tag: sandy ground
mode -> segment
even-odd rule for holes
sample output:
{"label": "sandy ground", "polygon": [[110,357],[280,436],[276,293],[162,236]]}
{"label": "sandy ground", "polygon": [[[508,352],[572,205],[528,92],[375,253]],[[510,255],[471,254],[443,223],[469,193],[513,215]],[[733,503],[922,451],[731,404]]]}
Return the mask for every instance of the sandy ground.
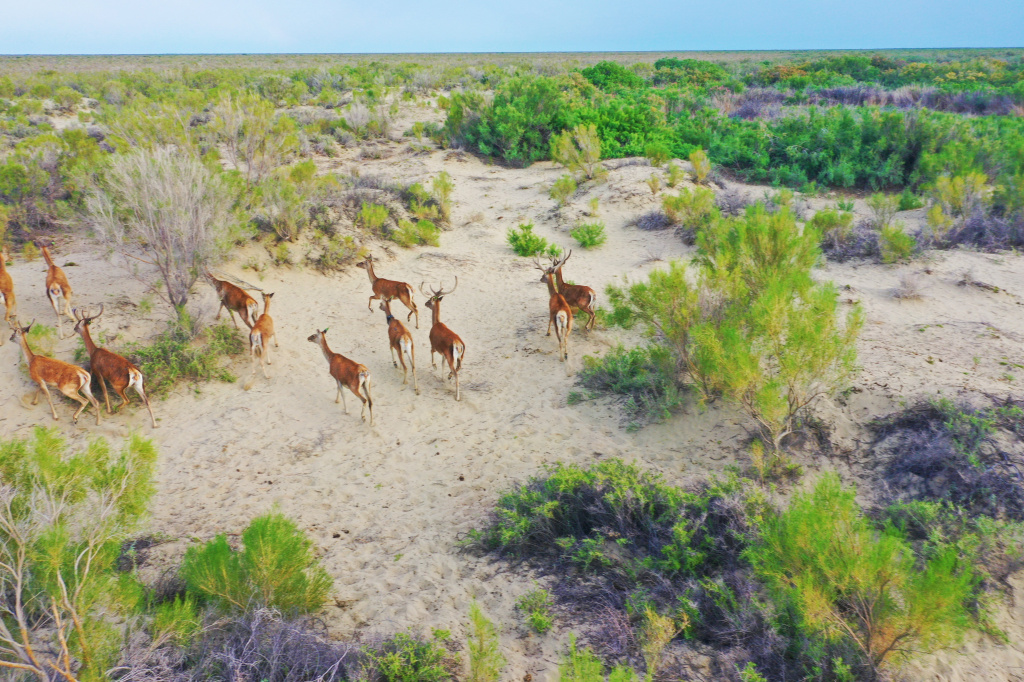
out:
{"label": "sandy ground", "polygon": [[[453,228],[443,234],[440,248],[403,249],[371,243],[379,276],[411,282],[460,283],[442,303],[442,318],[466,343],[462,402],[455,402],[453,385],[429,366],[429,313],[419,295],[420,329],[413,328],[421,394],[415,395],[391,364],[383,312],[365,308],[371,285],[362,269],[328,277],[300,267],[242,270],[242,262],[268,259],[261,246],[243,248],[221,269],[275,293],[273,313],[282,347],[272,350],[271,378],[243,389],[250,362],[242,357],[231,365],[242,381],[180,388],[154,406],[161,426],[153,431],[139,405],[96,425],[88,412],[75,428],[69,404],[58,405],[58,426],[76,444],[100,435],[117,440],[135,429],[153,437],[161,450],[158,485],[149,531],[173,538],[153,553],[157,564],[170,565],[191,541],[240,532],[251,518],[275,505],[310,532],[336,585],[325,616],[336,636],[445,626],[463,637],[471,598],[503,626],[502,642],[509,664],[503,679],[554,680],[568,624],[543,637],[528,634],[513,603],[534,587],[533,577],[459,550],[458,540],[481,522],[501,491],[557,460],[587,463],[612,456],[637,461],[681,483],[746,462],[740,446],[752,425],[742,413],[721,405],[701,411],[692,405],[669,421],[632,433],[623,430],[617,408],[605,401],[566,405],[582,355],[601,353],[627,336],[608,330],[572,333],[569,366],[558,362],[555,337],[545,337],[548,295],[530,261],[515,257],[505,243],[505,229],[531,219],[540,234],[571,247],[568,231],[595,195],[610,238],[600,249],[573,251],[565,276],[603,292],[604,285],[634,278],[691,252],[670,232],[642,232],[625,224],[661,203],[643,182],[652,169],[631,165],[611,171],[608,182],[577,194],[569,208],[557,212],[545,191],[563,171],[546,163],[520,170],[488,165],[468,155],[440,151],[416,155],[397,142],[389,159],[359,162],[355,149],[325,165],[421,182],[444,168],[456,182]],[[859,344],[861,371],[845,406],[823,401],[818,412],[833,425],[841,457],[803,462],[811,480],[820,469],[836,468],[852,482],[864,471],[861,424],[921,395],[1020,392],[1024,371],[1005,363],[1024,363],[1024,257],[958,252],[932,253],[910,266],[828,265],[819,274],[843,287],[842,297],[863,304],[868,319]],[[148,316],[137,311],[146,286],[126,276],[122,261],[85,239],[60,246],[56,261],[77,264],[66,268],[78,305],[107,302],[107,314],[93,326],[120,342],[146,338],[162,328],[168,312],[159,302]],[[930,656],[908,668],[909,678],[925,680],[1024,680],[1024,607],[1018,602],[1002,606],[997,620],[1010,634],[1010,644],[973,636],[961,648]],[[10,342],[0,349],[0,438],[26,437],[34,425],[53,425],[44,402],[32,409],[23,404],[31,386],[18,368],[21,352]],[[376,424],[360,423],[357,402],[348,395],[348,415],[337,404],[324,357],[305,337],[325,326],[332,349],[370,367]],[[45,265],[18,258],[12,268],[23,320],[55,321],[43,293]],[[899,302],[890,294],[906,271],[920,271],[923,299]],[[210,316],[216,308],[212,289],[200,283],[194,300]],[[965,270],[1001,292],[956,285]],[[70,360],[78,340],[58,342],[55,356]],[[834,202],[812,198],[811,209]],[[740,187],[754,197],[765,188]],[[920,221],[920,211],[900,217]]]}

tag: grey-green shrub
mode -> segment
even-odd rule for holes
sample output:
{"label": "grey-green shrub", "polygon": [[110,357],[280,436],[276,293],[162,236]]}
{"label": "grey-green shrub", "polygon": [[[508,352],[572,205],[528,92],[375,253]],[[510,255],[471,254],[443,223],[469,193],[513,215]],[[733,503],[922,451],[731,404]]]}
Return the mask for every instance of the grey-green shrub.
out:
{"label": "grey-green shrub", "polygon": [[390,234],[388,238],[406,248],[421,244],[425,244],[438,247],[440,231],[434,223],[428,220],[420,220],[414,223],[407,220],[401,220],[397,229]]}

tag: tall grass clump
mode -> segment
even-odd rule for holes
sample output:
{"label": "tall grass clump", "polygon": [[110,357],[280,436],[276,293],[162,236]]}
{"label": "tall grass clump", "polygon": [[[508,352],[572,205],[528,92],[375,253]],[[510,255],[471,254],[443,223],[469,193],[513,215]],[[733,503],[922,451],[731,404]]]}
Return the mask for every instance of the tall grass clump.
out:
{"label": "tall grass clump", "polygon": [[546,238],[536,235],[533,231],[534,227],[533,223],[525,223],[516,228],[509,228],[506,234],[507,242],[516,254],[523,257],[532,257],[538,255],[554,256],[561,253],[561,249],[553,244],[549,244]]}
{"label": "tall grass clump", "polygon": [[917,248],[917,242],[915,238],[905,232],[904,226],[900,221],[880,229],[879,244],[881,262],[888,264],[910,262]]}
{"label": "tall grass clump", "polygon": [[691,244],[695,242],[697,232],[706,227],[721,216],[716,205],[714,192],[708,188],[698,187],[693,189],[684,188],[675,196],[667,195],[663,197],[662,202],[663,211],[674,224],[678,224],[685,231],[686,237],[685,241]]}
{"label": "tall grass clump", "polygon": [[689,160],[692,166],[696,184],[701,185],[706,184],[711,171],[711,164],[706,152],[702,149],[697,149],[689,154]]}
{"label": "tall grass clump", "polygon": [[189,592],[227,612],[243,612],[258,608],[269,608],[291,614],[302,614],[318,611],[325,602],[333,582],[317,558],[311,540],[290,519],[274,511],[254,519],[241,534],[241,550],[233,549],[223,534],[202,545],[190,547],[183,560],[181,574]]}
{"label": "tall grass clump", "polygon": [[452,201],[451,197],[454,190],[454,182],[450,174],[445,171],[441,171],[438,175],[433,178],[431,184],[431,194],[439,207],[440,217],[446,223],[450,222],[451,216]]}
{"label": "tall grass clump", "polygon": [[601,245],[608,239],[605,230],[605,226],[603,222],[596,222],[592,223],[582,223],[573,228],[569,233],[579,244],[582,248],[593,248]]}
{"label": "tall grass clump", "polygon": [[379,233],[390,215],[389,209],[385,206],[367,202],[362,205],[356,217],[356,222],[365,229],[375,233]]}
{"label": "tall grass clump", "polygon": [[553,184],[549,191],[549,196],[556,201],[559,207],[564,207],[575,193],[577,189],[577,183],[573,176],[567,174],[559,177]]}
{"label": "tall grass clump", "polygon": [[0,580],[5,596],[0,602],[0,667],[9,675],[99,682],[118,659],[124,619],[138,606],[139,586],[116,571],[119,549],[145,518],[152,495],[157,453],[152,443],[135,435],[128,438],[120,452],[113,452],[107,442],[98,438],[74,453],[55,430],[36,428],[30,440],[0,440],[0,476],[4,482],[0,497]]}

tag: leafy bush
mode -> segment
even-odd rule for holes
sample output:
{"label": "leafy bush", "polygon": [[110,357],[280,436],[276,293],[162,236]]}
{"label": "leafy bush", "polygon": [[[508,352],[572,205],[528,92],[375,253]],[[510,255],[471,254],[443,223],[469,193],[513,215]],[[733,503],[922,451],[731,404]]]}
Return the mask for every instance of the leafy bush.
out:
{"label": "leafy bush", "polygon": [[470,606],[470,632],[467,644],[467,649],[469,660],[469,674],[467,678],[468,682],[498,682],[502,670],[505,666],[506,662],[500,651],[497,627],[485,617],[475,599]]}
{"label": "leafy bush", "polygon": [[0,441],[0,475],[4,482],[0,515],[0,581],[6,594],[0,605],[4,626],[0,631],[0,666],[48,680],[54,675],[86,681],[106,679],[106,672],[117,660],[122,619],[137,605],[137,587],[117,574],[116,562],[120,547],[146,515],[154,490],[153,480],[157,454],[152,442],[131,435],[119,453],[113,454],[105,440],[96,439],[80,452],[69,453],[65,442],[55,430],[36,428],[31,440]]}
{"label": "leafy bush", "polygon": [[652,174],[645,182],[651,190],[652,194],[656,195],[660,188],[661,182],[661,178],[656,174]]}
{"label": "leafy bush", "polygon": [[872,678],[892,660],[954,640],[973,623],[970,606],[978,579],[971,565],[959,561],[956,546],[937,548],[932,556],[918,560],[904,534],[891,525],[877,531],[856,504],[854,490],[844,490],[835,475],[825,475],[811,492],[796,495],[785,511],[765,519],[758,542],[747,553],[756,573],[766,581],[776,598],[792,613],[793,625],[809,635],[828,641],[849,639],[857,646]]}
{"label": "leafy bush", "polygon": [[231,612],[247,611],[256,608],[269,608],[288,613],[312,613],[323,607],[333,581],[319,563],[310,540],[292,521],[275,511],[255,518],[241,534],[242,549],[238,551],[229,546],[226,536],[221,535],[203,545],[190,547],[183,560],[181,572],[189,591],[216,605],[221,610]]}
{"label": "leafy bush", "polygon": [[711,164],[705,151],[701,149],[697,149],[689,154],[689,160],[692,166],[696,183],[701,185],[705,184],[711,171]]}
{"label": "leafy bush", "polygon": [[882,262],[888,264],[900,262],[907,262],[911,260],[917,248],[917,243],[914,237],[905,232],[902,223],[897,222],[896,224],[884,227],[880,230],[879,245]]}
{"label": "leafy bush", "polygon": [[828,250],[841,249],[851,242],[853,235],[853,214],[848,212],[842,212],[832,209],[824,209],[817,212],[808,222],[821,236],[823,245],[828,245]]}
{"label": "leafy bush", "polygon": [[897,208],[898,211],[905,211],[917,209],[922,207],[926,204],[923,199],[915,194],[907,187],[899,196],[899,202]]}
{"label": "leafy bush", "polygon": [[514,228],[509,228],[506,234],[507,242],[517,255],[527,257],[542,255],[554,256],[561,253],[561,249],[553,244],[549,244],[546,239],[533,233],[534,225],[530,223],[520,225],[518,229]]}
{"label": "leafy bush", "polygon": [[563,165],[573,173],[581,173],[587,180],[597,179],[604,176],[607,172],[600,163],[601,155],[601,144],[595,124],[577,126],[572,130],[552,138],[551,145],[551,156],[552,160]]}
{"label": "leafy bush", "polygon": [[566,174],[558,178],[553,184],[549,192],[550,197],[557,201],[559,207],[565,206],[577,189],[577,184],[573,176]]}
{"label": "leafy bush", "polygon": [[663,142],[657,141],[652,141],[645,146],[644,151],[644,156],[649,159],[652,166],[656,168],[660,167],[666,164],[672,157],[671,149]]}
{"label": "leafy bush", "polygon": [[357,215],[356,222],[364,228],[374,233],[379,233],[384,224],[390,216],[390,212],[386,206],[369,203],[363,203]]}
{"label": "leafy bush", "polygon": [[719,213],[715,203],[715,196],[713,191],[706,188],[699,187],[694,189],[682,188],[677,196],[665,195],[662,200],[663,211],[673,223],[681,225],[687,232],[687,241],[692,244],[696,239],[696,233],[719,217]]}
{"label": "leafy bush", "polygon": [[194,331],[194,322],[186,312],[179,319],[169,323],[167,329],[150,345],[129,344],[125,349],[126,355],[139,367],[146,379],[146,387],[149,395],[164,395],[180,382],[221,381],[232,382],[236,377],[222,365],[222,358],[237,355],[245,351],[247,346],[239,331],[225,322],[205,329],[205,343],[199,344],[199,337]]}
{"label": "leafy bush", "polygon": [[552,626],[552,620],[550,609],[552,604],[550,595],[546,590],[537,588],[516,601],[516,608],[525,614],[526,621],[530,628],[539,634],[545,634]]}
{"label": "leafy bush", "polygon": [[681,406],[682,397],[678,381],[678,371],[673,358],[667,350],[656,344],[628,349],[618,345],[599,358],[584,356],[583,367],[579,374],[579,383],[589,390],[621,396],[620,402],[630,425],[639,426],[647,422],[664,419]]}
{"label": "leafy bush", "polygon": [[327,238],[316,255],[309,251],[306,256],[306,262],[321,272],[331,272],[340,270],[350,263],[364,256],[364,250],[357,246],[353,237],[347,235],[343,237],[331,237]]}
{"label": "leafy bush", "polygon": [[377,677],[385,682],[442,682],[455,679],[454,670],[458,661],[450,652],[447,646],[451,636],[448,631],[434,629],[430,640],[422,640],[411,633],[399,633],[377,645],[364,647],[363,652],[366,657],[369,669],[375,673]]}
{"label": "leafy bush", "polygon": [[867,198],[866,202],[872,213],[874,227],[880,231],[891,226],[892,221],[898,207],[899,201],[897,197],[892,196],[881,193],[874,193]]}
{"label": "leafy bush", "polygon": [[397,229],[388,236],[391,240],[406,248],[420,244],[425,244],[433,246],[439,246],[440,231],[434,223],[428,220],[420,220],[415,223],[407,220],[401,220]]}
{"label": "leafy bush", "polygon": [[569,234],[584,248],[591,248],[599,246],[605,242],[607,238],[605,231],[605,226],[603,222],[596,222],[592,223],[582,223],[573,228]]}
{"label": "leafy bush", "polygon": [[454,183],[449,173],[442,171],[433,178],[431,185],[431,193],[438,205],[441,219],[446,222],[450,221],[451,215],[451,196],[454,190]]}
{"label": "leafy bush", "polygon": [[578,648],[575,634],[571,634],[568,651],[559,667],[559,682],[607,682],[639,682],[639,678],[632,669],[622,665],[615,667],[606,679],[605,672],[605,667],[590,648]]}

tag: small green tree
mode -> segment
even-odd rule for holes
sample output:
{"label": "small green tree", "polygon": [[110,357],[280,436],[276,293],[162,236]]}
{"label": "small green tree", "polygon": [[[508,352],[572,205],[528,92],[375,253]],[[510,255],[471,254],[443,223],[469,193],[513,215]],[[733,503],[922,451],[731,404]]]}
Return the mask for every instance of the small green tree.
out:
{"label": "small green tree", "polygon": [[94,440],[85,450],[69,455],[64,440],[53,430],[36,428],[31,440],[0,441],[0,593],[0,668],[36,676],[40,680],[103,680],[119,654],[120,635],[115,620],[136,605],[138,593],[118,575],[115,565],[121,545],[144,519],[154,490],[152,482],[157,454],[152,443],[137,436],[129,437],[119,454],[113,454],[105,440]]}
{"label": "small green tree", "polygon": [[874,225],[876,229],[881,230],[890,226],[897,210],[899,203],[899,198],[881,193],[874,193],[867,198],[866,202],[872,213]]}
{"label": "small green tree", "polygon": [[601,153],[600,139],[595,124],[586,125],[582,124],[571,130],[551,138],[551,159],[561,164],[574,173],[580,173],[588,180],[599,179],[608,173],[600,163]]}
{"label": "small green tree", "polygon": [[438,204],[440,212],[440,216],[445,222],[449,222],[451,215],[451,196],[454,190],[454,183],[449,173],[442,171],[432,180],[431,187],[431,193]]}
{"label": "small green tree", "polygon": [[467,645],[469,660],[469,674],[467,678],[468,682],[498,682],[502,670],[507,662],[500,651],[497,626],[485,617],[477,602],[473,600],[470,606],[470,633]]}

